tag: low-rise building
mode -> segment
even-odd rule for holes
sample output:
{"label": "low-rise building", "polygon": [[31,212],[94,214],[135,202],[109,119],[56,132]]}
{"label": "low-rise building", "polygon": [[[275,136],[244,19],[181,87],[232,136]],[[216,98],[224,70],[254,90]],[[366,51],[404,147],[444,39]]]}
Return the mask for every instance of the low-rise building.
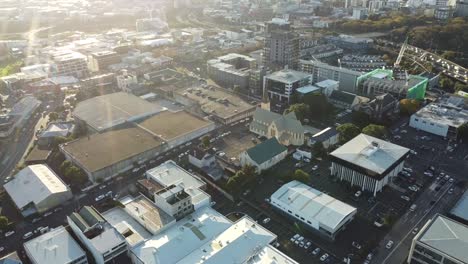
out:
{"label": "low-rise building", "polygon": [[310,137],[308,142],[309,146],[312,146],[317,143],[321,143],[325,149],[327,149],[337,144],[339,139],[339,133],[336,129],[335,127],[329,127],[315,134]]}
{"label": "low-rise building", "polygon": [[405,160],[409,154],[410,149],[364,134],[360,134],[330,154],[330,158],[332,162],[331,171],[331,175],[338,177],[342,181],[347,181],[353,186],[357,186],[363,191],[369,191],[375,196],[386,185],[391,181],[391,178],[397,176],[403,169]]}
{"label": "low-rise building", "polygon": [[386,93],[375,97],[374,99],[366,103],[364,103],[359,106],[359,110],[364,112],[368,114],[372,120],[381,121],[386,118],[390,117],[395,114],[399,112],[399,101],[395,97],[390,94]]}
{"label": "low-rise building", "polygon": [[116,78],[117,82],[117,87],[122,91],[127,93],[131,93],[131,87],[132,85],[136,85],[138,84],[138,80],[136,75],[132,74],[129,74],[126,70],[122,70],[124,71],[119,75],[118,74]]}
{"label": "low-rise building", "polygon": [[36,214],[41,214],[57,206],[58,206],[73,198],[71,190],[47,165],[41,164],[31,165],[23,169],[16,174],[13,179],[4,185],[5,190],[17,208],[24,217]]}
{"label": "low-rise building", "polygon": [[47,125],[47,127],[37,136],[38,142],[37,140],[38,145],[44,146],[49,145],[56,139],[61,137],[65,138],[70,136],[73,132],[75,128],[75,126],[73,122],[52,122]]}
{"label": "low-rise building", "polygon": [[459,199],[453,208],[450,210],[449,215],[452,218],[458,221],[467,225],[468,225],[468,191],[467,189]]}
{"label": "low-rise building", "polygon": [[49,264],[53,263],[74,264],[87,264],[88,262],[85,251],[80,246],[63,226],[59,226],[46,233],[24,243],[25,252],[32,264]]}
{"label": "low-rise building", "polygon": [[208,61],[208,66],[207,71],[210,78],[218,84],[226,88],[232,88],[237,87],[245,91],[249,88],[250,70],[256,68],[256,60],[250,57],[244,55],[231,53]]}
{"label": "low-rise building", "polygon": [[352,93],[340,91],[338,90],[333,90],[328,98],[329,103],[330,103],[337,108],[355,110],[359,108],[361,104],[366,103],[370,101],[369,98],[363,97]]}
{"label": "low-rise building", "polygon": [[444,263],[459,264],[468,264],[468,254],[466,250],[468,246],[468,226],[460,223],[445,216],[437,214],[424,225],[419,232],[413,239],[408,258],[406,263],[429,263],[440,264]]}
{"label": "low-rise building", "polygon": [[304,129],[300,121],[295,116],[294,112],[287,114],[282,115],[261,108],[257,108],[253,116],[252,122],[250,123],[249,130],[254,133],[261,136],[268,138],[275,138],[282,144],[286,146],[292,145],[299,146],[304,144]]}
{"label": "low-rise building", "polygon": [[56,76],[73,76],[79,78],[87,77],[89,74],[87,62],[86,58],[83,54],[69,50],[65,50],[59,51],[51,53],[51,58],[53,62],[51,65],[51,75]]}
{"label": "low-rise building", "polygon": [[123,254],[127,253],[128,245],[125,238],[119,231],[106,221],[103,217],[95,208],[88,206],[84,206],[77,212],[72,213],[71,215],[67,216],[67,221],[70,227],[78,239],[91,254],[94,259],[94,263],[98,264],[111,263],[113,259]]}
{"label": "low-rise building", "polygon": [[325,237],[333,240],[339,232],[346,228],[347,224],[352,221],[357,212],[357,209],[307,185],[298,181],[292,181],[285,184],[270,196],[270,204],[292,219],[297,220],[301,222],[312,230]]}
{"label": "low-rise building", "polygon": [[286,147],[280,144],[276,138],[273,137],[241,153],[239,157],[240,163],[242,166],[249,165],[254,166],[259,174],[262,171],[270,168],[281,161],[285,158],[288,152]]}
{"label": "low-rise building", "polygon": [[213,166],[216,161],[215,152],[211,149],[213,148],[207,149],[202,149],[198,147],[190,151],[188,158],[190,163],[196,167],[200,169]]}
{"label": "low-rise building", "polygon": [[432,103],[426,106],[411,116],[409,124],[411,127],[444,137],[444,138],[457,139],[458,127],[468,122],[468,111],[462,108],[445,104]]}
{"label": "low-rise building", "polygon": [[121,61],[121,55],[118,53],[114,51],[108,50],[104,51],[102,51],[91,53],[92,54],[88,57],[89,65],[89,69],[94,72],[106,71],[110,65],[118,63]]}

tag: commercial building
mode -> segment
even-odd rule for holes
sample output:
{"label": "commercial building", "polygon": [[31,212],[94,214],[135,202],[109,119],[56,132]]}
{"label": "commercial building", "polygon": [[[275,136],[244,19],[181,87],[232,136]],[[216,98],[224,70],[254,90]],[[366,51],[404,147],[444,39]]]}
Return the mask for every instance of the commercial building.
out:
{"label": "commercial building", "polygon": [[76,235],[78,239],[91,254],[94,259],[94,263],[98,264],[111,263],[113,259],[127,252],[128,246],[125,237],[119,233],[117,229],[110,225],[95,208],[88,206],[84,206],[77,212],[72,213],[71,215],[67,216],[67,222],[75,235]]}
{"label": "commercial building", "polygon": [[127,93],[131,93],[131,86],[136,85],[138,84],[138,80],[136,75],[132,74],[130,74],[125,70],[123,70],[121,74],[116,76],[117,83],[117,87],[122,91]]}
{"label": "commercial building", "polygon": [[357,211],[357,209],[307,185],[298,181],[292,181],[285,184],[270,196],[270,204],[274,207],[290,217],[301,222],[312,230],[329,239],[334,239],[339,232],[346,228],[347,224],[352,221]]}
{"label": "commercial building", "polygon": [[468,248],[468,226],[460,223],[445,216],[437,214],[434,218],[430,219],[413,239],[408,258],[406,263],[426,263],[441,264],[445,263],[456,264],[468,264],[468,254],[466,249]]}
{"label": "commercial building", "polygon": [[176,101],[188,107],[190,111],[206,115],[211,119],[221,124],[226,125],[231,124],[246,118],[251,117],[255,110],[256,106],[249,103],[240,97],[224,89],[211,86],[203,86],[196,88],[184,88],[174,92],[174,97]]}
{"label": "commercial building", "polygon": [[249,165],[254,166],[259,174],[262,171],[270,168],[281,161],[285,158],[288,152],[286,147],[280,144],[276,138],[272,137],[272,138],[260,143],[253,147],[243,152],[239,156],[240,163],[242,166]]}
{"label": "commercial building", "polygon": [[86,59],[86,56],[78,52],[68,50],[64,50],[66,51],[61,51],[55,52],[51,54],[51,58],[53,62],[51,65],[51,75],[56,76],[73,76],[77,78],[81,78],[86,77],[89,75],[88,67]]}
{"label": "commercial building", "polygon": [[141,195],[136,197],[126,196],[118,200],[123,206],[117,206],[107,211],[102,213],[103,218],[119,232],[125,239],[129,247],[133,247],[139,244],[157,234],[169,228],[176,223],[176,219],[166,213],[145,196]]}
{"label": "commercial building", "polygon": [[264,94],[268,93],[268,97],[270,102],[271,111],[282,114],[288,107],[290,103],[291,97],[295,92],[298,88],[313,84],[312,83],[312,75],[302,72],[286,69],[284,69],[279,71],[269,74],[264,77]]}
{"label": "commercial building", "polygon": [[96,134],[60,145],[60,149],[67,159],[71,161],[85,171],[91,181],[113,177],[119,174],[141,165],[153,158],[166,151],[186,143],[211,131],[216,127],[213,123],[184,111],[174,112],[165,111],[151,117],[144,119],[137,123],[129,123],[123,128]]}
{"label": "commercial building", "polygon": [[[203,207],[210,205],[211,197],[203,191],[206,187],[206,183],[200,178],[178,166],[174,161],[169,160],[156,167],[151,169],[146,172],[146,178],[163,187],[154,191],[155,202],[160,202],[159,204],[165,204],[165,206],[161,207],[165,212],[178,219],[180,219],[182,215],[186,215]],[[172,194],[176,194],[180,192],[182,191],[180,198],[187,199],[181,203],[186,203],[184,208],[177,203],[174,203],[170,201]],[[192,210],[184,209],[191,207]],[[168,198],[168,201],[162,201],[167,198]],[[175,187],[183,187],[181,189]]]}
{"label": "commercial building", "polygon": [[450,210],[449,215],[452,218],[458,221],[467,225],[468,225],[468,191],[467,189],[459,199],[453,208]]}
{"label": "commercial building", "polygon": [[52,122],[47,125],[47,127],[37,136],[38,142],[37,140],[38,145],[45,146],[49,145],[54,142],[54,140],[58,138],[63,137],[65,138],[70,136],[73,132],[75,128],[75,126],[73,122]]}
{"label": "commercial building", "polygon": [[70,189],[47,165],[40,164],[36,165],[31,165],[23,169],[16,174],[13,179],[4,185],[5,190],[17,208],[24,217],[36,214],[40,214],[64,203],[72,198],[72,194]]}
{"label": "commercial building", "polygon": [[283,145],[287,146],[291,145],[300,146],[304,144],[304,129],[301,123],[297,118],[293,112],[286,114],[281,115],[261,108],[257,108],[253,116],[252,122],[250,123],[249,130],[254,133],[261,136],[268,138],[275,138]]}
{"label": "commercial building", "polygon": [[321,62],[313,60],[309,61],[305,60],[300,60],[300,67],[301,71],[306,72],[312,75],[312,82],[315,83],[327,80],[333,80],[339,82],[338,88],[339,90],[354,93],[357,91],[357,85],[356,87],[358,77],[362,75],[360,72],[355,71],[344,68],[334,66]]}
{"label": "commercial building", "polygon": [[337,177],[342,181],[350,182],[351,186],[358,186],[364,191],[369,191],[375,196],[386,185],[390,182],[391,178],[396,176],[402,171],[406,157],[408,156],[410,150],[392,143],[373,137],[364,134],[360,134],[330,154],[330,158],[332,162],[331,170],[331,174]]}
{"label": "commercial building", "polygon": [[246,216],[233,223],[223,215],[210,208],[206,207],[177,222],[174,226],[133,248],[130,253],[133,264],[153,264],[162,263],[166,264],[219,263],[227,264],[244,263],[256,264],[267,263],[298,264],[296,262],[273,247],[269,245],[276,240],[276,236],[272,233]]}
{"label": "commercial building", "polygon": [[118,63],[120,63],[121,59],[121,55],[114,51],[108,50],[106,51],[102,51],[91,53],[92,54],[88,57],[89,61],[89,67],[91,71],[95,72],[99,72],[106,71],[110,65]]}
{"label": "commercial building", "polygon": [[291,69],[298,69],[299,63],[300,47],[300,39],[298,34],[294,32],[289,22],[283,19],[275,18],[265,24],[265,43],[263,53],[263,65],[272,69],[281,69],[286,66]]}
{"label": "commercial building", "polygon": [[462,108],[446,104],[431,103],[420,110],[411,116],[409,124],[411,127],[444,137],[444,138],[457,139],[458,127],[468,122],[468,111]]}
{"label": "commercial building", "polygon": [[256,68],[256,60],[250,57],[239,54],[231,53],[208,61],[207,71],[209,76],[213,81],[222,86],[226,88],[232,88],[237,87],[242,90],[246,91],[249,87],[250,77],[250,70]]}
{"label": "commercial building", "polygon": [[357,94],[372,98],[373,97],[387,93],[391,94],[398,99],[403,98],[422,100],[424,99],[428,82],[427,78],[417,75],[408,75],[406,79],[394,79],[393,70],[377,69],[360,76],[357,80],[358,89]]}
{"label": "commercial building", "polygon": [[72,114],[76,121],[88,126],[89,131],[102,132],[111,129],[117,128],[129,122],[137,121],[144,118],[154,115],[164,110],[165,109],[155,104],[150,103],[136,96],[122,92],[109,94],[95,97],[78,103]]}
{"label": "commercial building", "polygon": [[85,252],[63,226],[60,226],[46,233],[24,243],[25,252],[32,264],[49,264],[53,263],[68,264],[87,264],[88,262]]}
{"label": "commercial building", "polygon": [[8,137],[13,134],[16,130],[22,129],[23,127],[30,119],[36,112],[36,110],[41,106],[41,102],[32,96],[26,96],[19,100],[6,115],[0,115],[0,138],[4,138]]}

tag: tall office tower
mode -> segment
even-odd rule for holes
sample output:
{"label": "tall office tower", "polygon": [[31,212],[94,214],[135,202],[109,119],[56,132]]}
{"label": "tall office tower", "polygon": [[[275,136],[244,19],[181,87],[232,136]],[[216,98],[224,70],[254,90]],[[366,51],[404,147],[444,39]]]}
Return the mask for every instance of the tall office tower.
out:
{"label": "tall office tower", "polygon": [[265,31],[265,43],[263,55],[263,64],[273,70],[278,70],[287,67],[290,69],[298,69],[299,62],[300,46],[299,48],[300,42],[299,35],[292,30],[290,23],[283,19],[275,18],[266,24]]}

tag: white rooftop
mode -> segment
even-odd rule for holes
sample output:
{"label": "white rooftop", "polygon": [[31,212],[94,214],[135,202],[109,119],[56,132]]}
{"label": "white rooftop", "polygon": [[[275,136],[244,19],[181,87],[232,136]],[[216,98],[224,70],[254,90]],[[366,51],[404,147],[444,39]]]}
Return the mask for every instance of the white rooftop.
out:
{"label": "white rooftop", "polygon": [[334,80],[326,79],[328,80],[324,80],[320,82],[315,83],[315,87],[316,86],[323,88],[327,88],[332,86],[336,86],[339,85],[339,82]]}
{"label": "white rooftop", "polygon": [[64,263],[70,263],[79,258],[85,256],[85,252],[67,231],[63,226],[60,226],[40,236],[26,242],[24,244],[25,249],[33,262],[37,264]]}
{"label": "white rooftop", "polygon": [[4,187],[18,208],[22,208],[32,202],[36,205],[54,193],[60,193],[70,191],[69,187],[47,166],[42,164],[38,164],[36,165],[31,165],[18,172],[11,181],[5,184]]}
{"label": "white rooftop", "polygon": [[297,212],[301,212],[305,219],[314,220],[318,222],[322,226],[327,226],[330,230],[334,230],[339,227],[342,221],[346,219],[349,215],[356,213],[357,209],[315,189],[298,181],[291,181],[278,189],[271,197],[271,201],[274,202],[284,208],[290,208]]}
{"label": "white rooftop", "polygon": [[[140,245],[132,250],[135,255],[146,264],[176,264],[217,263],[229,264],[242,263],[267,263],[290,264],[297,263],[280,252],[273,249],[267,249],[270,243],[276,239],[276,235],[259,225],[247,216],[234,223],[231,222],[225,217],[213,209],[207,207],[196,212],[192,215],[181,220],[169,229]],[[268,261],[269,258],[272,258],[279,262]]]}
{"label": "white rooftop", "polygon": [[360,134],[330,154],[334,157],[340,159],[376,173],[381,174],[385,172],[389,168],[397,161],[408,153],[410,149],[364,134]]}
{"label": "white rooftop", "polygon": [[432,103],[421,109],[413,115],[416,117],[422,118],[430,120],[433,120],[434,123],[442,124],[450,126],[457,128],[467,122],[468,122],[468,111],[461,108],[448,105]]}
{"label": "white rooftop", "polygon": [[302,94],[306,94],[312,92],[320,91],[321,89],[318,87],[312,85],[309,85],[301,87],[297,89],[296,90],[296,91]]}
{"label": "white rooftop", "polygon": [[310,74],[303,72],[287,69],[282,69],[284,70],[277,71],[270,74],[266,76],[266,78],[272,80],[283,83],[290,84],[294,83],[307,78],[311,79],[311,74]]}

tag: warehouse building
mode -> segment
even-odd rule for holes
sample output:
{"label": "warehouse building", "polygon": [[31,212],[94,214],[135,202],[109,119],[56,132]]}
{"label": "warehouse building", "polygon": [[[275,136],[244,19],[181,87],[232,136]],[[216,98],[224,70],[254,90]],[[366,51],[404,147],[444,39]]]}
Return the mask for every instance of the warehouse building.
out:
{"label": "warehouse building", "polygon": [[71,190],[47,165],[40,164],[36,165],[31,165],[23,169],[16,174],[13,179],[4,185],[5,190],[15,205],[24,217],[36,214],[41,214],[57,206],[61,205],[73,197]]}
{"label": "warehouse building", "polygon": [[411,263],[454,264],[468,264],[468,255],[467,251],[468,245],[468,226],[460,223],[445,216],[438,214],[428,221],[415,237],[413,239],[408,258],[407,263]]}
{"label": "warehouse building", "polygon": [[150,103],[134,95],[121,92],[109,94],[95,97],[78,103],[72,114],[75,119],[78,123],[86,124],[91,131],[100,133],[110,129],[118,128],[124,125],[128,122],[136,121],[156,114],[166,109],[154,104]]}
{"label": "warehouse building", "polygon": [[24,243],[25,252],[32,264],[49,264],[53,263],[68,264],[87,264],[88,262],[85,252],[63,226],[60,226],[42,235]]}
{"label": "warehouse building", "polygon": [[139,166],[162,153],[199,137],[213,130],[215,127],[214,123],[201,118],[184,111],[174,112],[165,111],[161,113],[142,120],[138,123],[127,124],[127,127],[96,134],[60,145],[60,149],[67,159],[71,161],[85,171],[91,181],[95,182],[99,178],[103,179],[115,176],[130,169],[135,168],[135,163]]}
{"label": "warehouse building", "polygon": [[330,154],[331,162],[332,160],[331,174],[337,177],[342,181],[350,182],[351,186],[359,186],[362,190],[371,192],[374,196],[381,191],[383,187],[389,183],[392,177],[397,176],[403,169],[405,160],[409,154],[410,149],[364,134],[360,134]]}
{"label": "warehouse building", "polygon": [[270,198],[270,203],[276,208],[288,216],[301,222],[312,230],[317,231],[320,235],[333,240],[339,232],[346,228],[347,224],[352,221],[357,211],[357,209],[332,197],[302,183],[298,181],[291,181],[278,189]]}
{"label": "warehouse building", "polygon": [[439,104],[433,103],[426,106],[411,116],[409,124],[411,127],[444,137],[444,138],[455,139],[457,138],[458,128],[462,125],[468,122],[468,111],[462,108],[445,104]]}

